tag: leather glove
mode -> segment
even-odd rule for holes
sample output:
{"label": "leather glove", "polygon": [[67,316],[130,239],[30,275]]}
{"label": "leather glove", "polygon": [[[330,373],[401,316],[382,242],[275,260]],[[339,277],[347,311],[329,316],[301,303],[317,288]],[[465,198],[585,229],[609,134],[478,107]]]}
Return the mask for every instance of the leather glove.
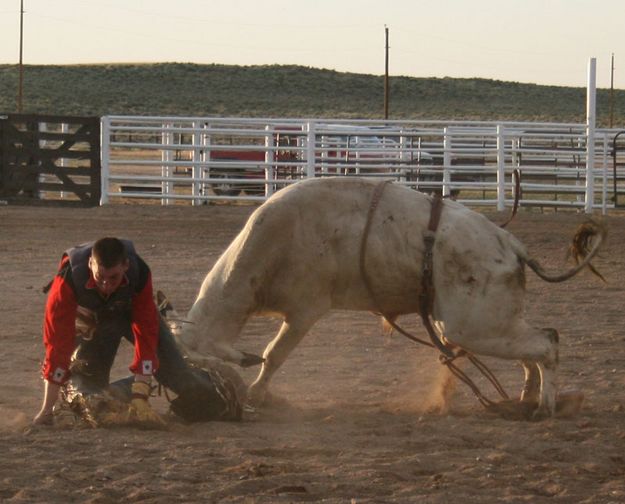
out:
{"label": "leather glove", "polygon": [[151,407],[148,400],[150,392],[150,384],[146,382],[136,381],[132,385],[132,396],[129,413],[129,421],[134,422],[146,427],[156,427],[154,428],[164,427],[166,423]]}

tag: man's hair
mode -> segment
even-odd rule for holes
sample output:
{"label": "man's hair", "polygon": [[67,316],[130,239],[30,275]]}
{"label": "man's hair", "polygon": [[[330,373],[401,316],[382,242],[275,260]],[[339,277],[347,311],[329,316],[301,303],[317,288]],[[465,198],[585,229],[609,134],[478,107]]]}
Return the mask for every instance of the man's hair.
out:
{"label": "man's hair", "polygon": [[105,268],[111,268],[124,263],[128,257],[126,250],[123,244],[119,239],[111,237],[105,237],[96,241],[93,246],[91,254],[94,260],[100,265]]}

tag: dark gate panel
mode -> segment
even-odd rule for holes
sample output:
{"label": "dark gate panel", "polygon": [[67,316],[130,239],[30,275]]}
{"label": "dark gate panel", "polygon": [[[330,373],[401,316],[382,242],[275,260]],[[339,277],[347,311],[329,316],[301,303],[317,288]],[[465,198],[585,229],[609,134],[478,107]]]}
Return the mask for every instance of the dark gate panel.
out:
{"label": "dark gate panel", "polygon": [[624,153],[625,151],[625,130],[624,130],[617,133],[614,137],[612,143],[612,149],[611,153],[613,160],[613,199],[615,207],[619,208],[623,208],[625,204],[622,199],[619,200],[619,195],[623,195],[623,190],[620,186],[625,179],[625,162],[619,159],[619,152]]}
{"label": "dark gate panel", "polygon": [[81,205],[98,205],[100,198],[100,119],[97,117],[9,114],[0,116],[0,198],[11,202],[32,203],[39,202]]}

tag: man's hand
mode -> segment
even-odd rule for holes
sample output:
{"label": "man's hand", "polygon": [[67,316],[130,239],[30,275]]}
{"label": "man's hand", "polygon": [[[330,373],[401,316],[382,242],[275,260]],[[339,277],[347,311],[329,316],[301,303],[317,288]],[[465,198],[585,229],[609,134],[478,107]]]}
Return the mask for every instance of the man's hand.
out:
{"label": "man's hand", "polygon": [[48,426],[53,425],[53,412],[44,411],[42,410],[36,415],[32,421],[32,425],[36,426],[43,425]]}
{"label": "man's hand", "polygon": [[59,396],[59,392],[61,387],[59,384],[45,380],[43,403],[40,410],[34,418],[32,422],[33,425],[53,425],[53,408]]}
{"label": "man's hand", "polygon": [[128,421],[135,422],[147,427],[152,427],[157,428],[166,426],[165,421],[152,409],[149,403],[150,385],[148,382],[140,381],[135,381],[132,386],[132,396]]}

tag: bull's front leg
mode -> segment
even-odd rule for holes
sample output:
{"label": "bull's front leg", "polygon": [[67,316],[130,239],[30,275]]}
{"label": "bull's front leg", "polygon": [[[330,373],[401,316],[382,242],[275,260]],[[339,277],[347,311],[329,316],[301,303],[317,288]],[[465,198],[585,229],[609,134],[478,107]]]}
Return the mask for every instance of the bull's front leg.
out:
{"label": "bull's front leg", "polygon": [[251,384],[248,390],[248,403],[253,406],[260,406],[267,402],[268,387],[272,376],[283,363],[291,352],[302,339],[318,318],[317,314],[308,314],[306,317],[288,318],[284,321],[277,335],[269,344],[266,348],[263,354],[264,361],[259,374],[255,381]]}

